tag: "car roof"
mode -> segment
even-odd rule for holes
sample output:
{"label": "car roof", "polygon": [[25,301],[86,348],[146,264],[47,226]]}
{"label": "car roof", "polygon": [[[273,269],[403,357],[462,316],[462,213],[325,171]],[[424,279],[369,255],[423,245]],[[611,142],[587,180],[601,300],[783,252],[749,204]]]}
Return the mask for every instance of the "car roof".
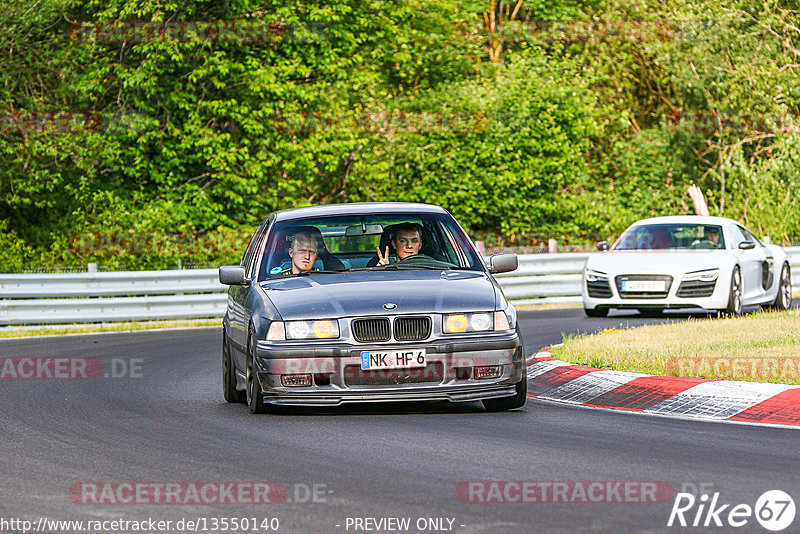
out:
{"label": "car roof", "polygon": [[645,224],[705,224],[726,225],[731,223],[742,224],[730,218],[711,216],[689,215],[681,215],[679,216],[668,216],[648,218],[637,221],[629,226],[635,226]]}
{"label": "car roof", "polygon": [[437,214],[448,213],[445,209],[439,206],[421,203],[395,202],[377,202],[373,203],[348,203],[313,206],[281,210],[274,213],[276,220],[284,221],[301,218],[338,215],[366,215],[390,213],[417,214],[423,213],[428,214]]}

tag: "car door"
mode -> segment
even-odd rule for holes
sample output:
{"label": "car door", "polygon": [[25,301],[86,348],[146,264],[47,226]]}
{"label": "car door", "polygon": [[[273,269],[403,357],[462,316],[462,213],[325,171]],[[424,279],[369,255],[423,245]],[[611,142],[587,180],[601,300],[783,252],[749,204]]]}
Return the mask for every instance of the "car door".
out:
{"label": "car door", "polygon": [[253,235],[240,264],[245,269],[246,277],[251,280],[250,284],[229,287],[228,310],[230,325],[229,337],[234,349],[234,356],[240,369],[244,369],[244,352],[247,342],[247,337],[250,318],[246,305],[247,298],[253,284],[257,282],[254,275],[256,259],[260,257],[258,253],[263,246],[263,240],[266,234],[267,222],[266,220]]}
{"label": "car door", "polygon": [[[748,231],[742,226],[738,224],[732,224],[730,231],[735,254],[741,267],[743,286],[742,290],[743,302],[745,305],[762,300],[764,293],[761,280],[762,276],[762,264],[767,259],[763,249]],[[751,241],[755,243],[755,247],[751,249],[740,249],[739,244],[746,241]]]}
{"label": "car door", "polygon": [[759,257],[763,258],[760,262],[758,281],[760,291],[753,293],[761,296],[760,300],[762,303],[767,296],[768,290],[772,287],[777,274],[776,271],[775,259],[773,251],[765,245],[763,241],[756,236],[752,231],[745,227],[745,236],[751,241],[756,242],[756,250],[760,251]]}

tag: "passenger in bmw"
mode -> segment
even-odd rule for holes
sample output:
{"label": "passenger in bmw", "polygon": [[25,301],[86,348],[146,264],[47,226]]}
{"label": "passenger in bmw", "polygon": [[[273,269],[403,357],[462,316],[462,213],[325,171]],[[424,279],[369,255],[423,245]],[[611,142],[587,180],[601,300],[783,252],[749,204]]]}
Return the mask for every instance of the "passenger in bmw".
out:
{"label": "passenger in bmw", "polygon": [[[419,254],[422,246],[422,229],[419,224],[407,222],[397,225],[394,236],[390,242],[395,249],[398,262],[415,255]],[[378,246],[377,251],[379,258],[378,265],[389,265],[389,247],[386,247],[384,255]]]}
{"label": "passenger in bmw", "polygon": [[314,236],[307,232],[298,232],[293,238],[288,253],[291,260],[291,266],[281,270],[278,274],[284,276],[309,271],[319,271],[319,269],[314,267],[317,258],[318,250],[317,242]]}

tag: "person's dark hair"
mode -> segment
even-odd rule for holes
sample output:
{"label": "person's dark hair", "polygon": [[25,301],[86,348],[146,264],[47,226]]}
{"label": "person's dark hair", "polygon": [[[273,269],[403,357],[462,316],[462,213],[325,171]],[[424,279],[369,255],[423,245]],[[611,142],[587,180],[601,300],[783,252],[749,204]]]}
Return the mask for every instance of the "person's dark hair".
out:
{"label": "person's dark hair", "polygon": [[405,222],[396,225],[393,234],[392,239],[396,239],[398,232],[403,231],[417,231],[421,240],[423,233],[421,224],[410,222]]}

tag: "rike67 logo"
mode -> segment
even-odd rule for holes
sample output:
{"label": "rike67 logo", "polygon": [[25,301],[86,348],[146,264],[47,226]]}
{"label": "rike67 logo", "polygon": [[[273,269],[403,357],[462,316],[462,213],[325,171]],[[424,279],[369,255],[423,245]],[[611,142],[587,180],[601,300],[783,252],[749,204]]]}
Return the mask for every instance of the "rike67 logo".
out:
{"label": "rike67 logo", "polygon": [[698,497],[690,493],[678,493],[673,504],[667,526],[678,525],[682,527],[741,527],[750,523],[753,518],[765,529],[776,532],[786,529],[794,521],[796,509],[792,497],[782,490],[771,490],[762,494],[756,501],[754,507],[744,503],[734,505],[721,503],[719,499],[720,495],[718,491],[711,495],[703,494]]}

